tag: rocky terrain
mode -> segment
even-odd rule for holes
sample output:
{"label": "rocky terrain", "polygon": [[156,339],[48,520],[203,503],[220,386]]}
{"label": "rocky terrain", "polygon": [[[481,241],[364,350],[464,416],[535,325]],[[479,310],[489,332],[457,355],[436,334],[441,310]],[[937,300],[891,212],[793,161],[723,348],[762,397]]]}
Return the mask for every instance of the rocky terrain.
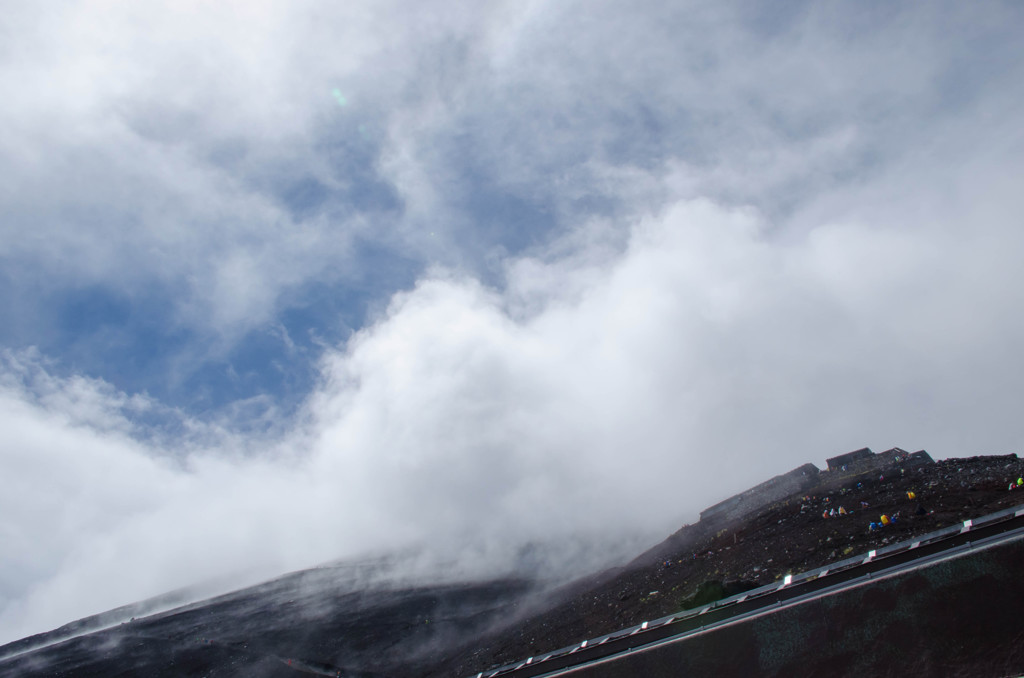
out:
{"label": "rocky terrain", "polygon": [[[743,512],[710,512],[623,567],[590,576],[550,591],[523,580],[508,580],[427,587],[363,585],[342,567],[297,573],[254,588],[125,623],[62,642],[45,634],[0,648],[0,676],[92,677],[127,676],[274,676],[331,675],[355,678],[466,676],[711,601],[838,560],[1024,502],[1024,489],[1007,489],[1024,471],[1024,461],[1012,455],[911,463],[906,457],[886,458],[884,465],[849,473],[845,467],[807,480],[812,486]],[[884,514],[890,524],[871,530]]]}
{"label": "rocky terrain", "polygon": [[[949,459],[905,469],[900,463],[824,485],[815,493],[791,495],[739,520],[712,526],[698,524],[686,526],[624,567],[580,580],[551,595],[552,607],[474,642],[472,646],[427,673],[431,676],[469,676],[493,666],[502,665],[712,601],[778,580],[786,574],[806,571],[852,555],[934,531],[939,528],[1024,503],[1024,487],[1011,492],[1007,487],[1024,472],[1024,462],[1015,455]],[[896,517],[896,521],[873,531],[869,526],[883,515]],[[847,514],[825,518],[823,514],[842,507]]]}

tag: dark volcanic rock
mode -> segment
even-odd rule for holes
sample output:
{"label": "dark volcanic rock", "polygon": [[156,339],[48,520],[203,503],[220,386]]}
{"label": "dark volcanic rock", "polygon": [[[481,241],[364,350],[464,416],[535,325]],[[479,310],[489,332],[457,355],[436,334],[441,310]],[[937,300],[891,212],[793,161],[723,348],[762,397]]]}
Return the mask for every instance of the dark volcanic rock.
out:
{"label": "dark volcanic rock", "polygon": [[[45,634],[0,648],[0,676],[103,678],[114,676],[257,676],[343,675],[352,678],[439,676],[463,677],[728,596],[803,571],[1024,502],[1024,489],[1009,491],[1007,486],[1024,472],[1024,463],[1014,455],[886,465],[866,470],[823,472],[794,494],[770,497],[772,503],[762,506],[748,493],[708,520],[686,526],[624,567],[597,573],[548,592],[520,579],[427,587],[368,586],[345,576],[342,568],[325,568],[291,575],[266,584],[52,644],[55,638]],[[880,530],[867,529],[883,515],[897,520]],[[823,514],[841,510],[844,515],[824,518]],[[780,483],[769,482],[774,493]],[[732,510],[741,505],[749,512]]]}
{"label": "dark volcanic rock", "polygon": [[[503,614],[531,589],[527,581],[507,580],[416,588],[377,586],[353,591],[348,580],[333,581],[329,569],[302,573],[193,605],[119,625],[0,660],[0,676],[102,678],[117,676],[254,676],[343,675],[347,678],[377,678],[409,675],[412,668],[431,664],[487,629],[496,614]],[[0,648],[0,657],[20,649],[17,645]]]}
{"label": "dark volcanic rock", "polygon": [[[1024,503],[1024,489],[1008,491],[1009,483],[1024,474],[1024,462],[1014,455],[946,459],[935,463],[896,464],[834,479],[824,472],[817,488],[786,497],[751,514],[725,523],[688,525],[623,568],[596,574],[551,594],[551,608],[505,631],[480,639],[474,653],[453,657],[430,672],[430,676],[473,676],[480,671],[550,651],[695,606],[695,601],[714,592],[711,582],[737,580],[763,586],[781,579],[785,574],[798,573],[966,520]],[[884,515],[898,519],[884,528],[871,532],[868,525]],[[843,508],[847,515],[825,518],[822,513]]]}

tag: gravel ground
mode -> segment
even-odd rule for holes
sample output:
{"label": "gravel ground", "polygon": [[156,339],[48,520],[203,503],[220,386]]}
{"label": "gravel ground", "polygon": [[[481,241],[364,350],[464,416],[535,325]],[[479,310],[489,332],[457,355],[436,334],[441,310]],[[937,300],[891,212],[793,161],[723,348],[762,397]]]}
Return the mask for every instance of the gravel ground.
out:
{"label": "gravel ground", "polygon": [[[1009,491],[1008,486],[1024,473],[1024,462],[1015,455],[948,459],[910,469],[897,465],[808,493],[799,493],[729,524],[687,526],[628,565],[580,580],[549,596],[555,603],[551,608],[477,641],[472,649],[454,656],[427,674],[431,676],[471,676],[482,670],[533,656],[779,580],[786,574],[802,572],[970,519],[1024,503],[1024,489]],[[872,532],[870,522],[879,522],[882,515],[896,516],[896,521]],[[845,508],[846,515],[825,518],[822,513]]]}

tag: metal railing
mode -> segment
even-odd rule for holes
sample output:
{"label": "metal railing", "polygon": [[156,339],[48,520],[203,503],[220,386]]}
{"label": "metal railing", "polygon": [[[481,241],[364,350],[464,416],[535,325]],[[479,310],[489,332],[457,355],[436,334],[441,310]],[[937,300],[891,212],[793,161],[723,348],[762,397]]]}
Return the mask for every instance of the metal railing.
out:
{"label": "metal railing", "polygon": [[861,578],[869,578],[881,572],[941,554],[948,555],[971,548],[973,543],[1016,530],[1024,530],[1024,504],[1015,507],[953,525],[921,536],[794,575],[786,575],[782,582],[763,586],[701,607],[679,612],[506,665],[480,672],[469,678],[496,678],[500,676],[523,678],[539,676],[647,646],[657,642],[679,637],[733,620],[737,617],[768,608]]}

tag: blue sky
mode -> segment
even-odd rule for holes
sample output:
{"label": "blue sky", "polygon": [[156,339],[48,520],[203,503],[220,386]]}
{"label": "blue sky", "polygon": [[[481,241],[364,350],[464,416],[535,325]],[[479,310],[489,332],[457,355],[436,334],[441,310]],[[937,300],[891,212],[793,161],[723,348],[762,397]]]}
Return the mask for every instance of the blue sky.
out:
{"label": "blue sky", "polygon": [[[340,557],[427,544],[457,558],[460,572],[494,573],[522,543],[580,538],[622,545],[658,538],[718,499],[789,468],[861,446],[927,448],[937,456],[1019,452],[1022,212],[1024,17],[1016,3],[666,2],[500,2],[471,7],[438,1],[78,2],[7,10],[1,20],[0,81],[7,96],[0,118],[0,414],[9,438],[0,452],[0,538],[0,641],[197,581],[243,582]],[[567,547],[551,550],[552,568],[574,560]]]}

